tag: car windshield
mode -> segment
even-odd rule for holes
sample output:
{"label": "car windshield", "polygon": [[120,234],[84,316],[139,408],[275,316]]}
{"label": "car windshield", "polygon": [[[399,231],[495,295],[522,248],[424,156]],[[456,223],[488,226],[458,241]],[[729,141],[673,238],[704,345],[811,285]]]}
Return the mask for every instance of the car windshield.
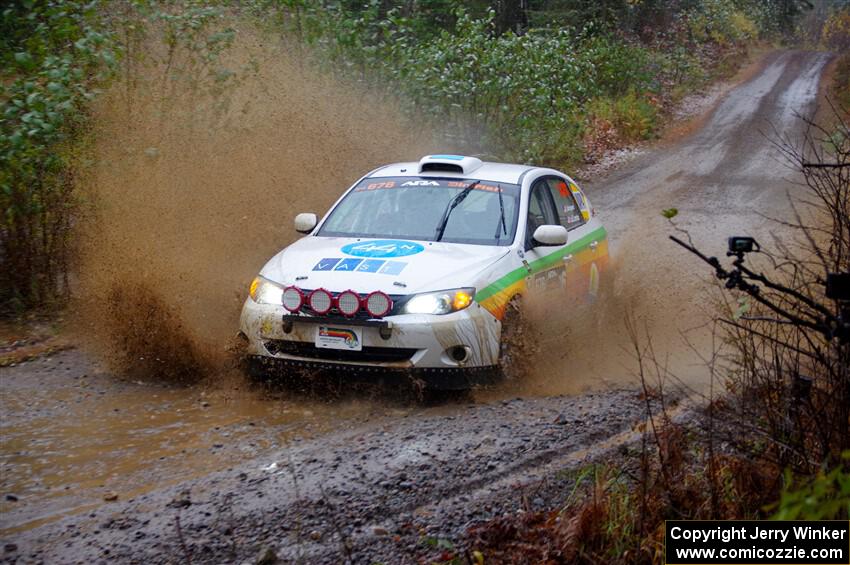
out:
{"label": "car windshield", "polygon": [[[517,220],[520,189],[518,185],[471,179],[452,179],[402,177],[398,178],[371,178],[362,180],[335,208],[316,235],[344,237],[391,237],[417,240],[486,245],[510,245],[513,241]],[[440,226],[445,224],[440,238]]]}

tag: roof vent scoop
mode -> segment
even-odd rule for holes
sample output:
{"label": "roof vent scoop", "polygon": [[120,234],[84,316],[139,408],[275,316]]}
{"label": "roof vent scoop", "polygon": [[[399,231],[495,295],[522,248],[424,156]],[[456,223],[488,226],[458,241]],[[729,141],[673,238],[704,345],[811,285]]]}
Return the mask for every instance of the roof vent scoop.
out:
{"label": "roof vent scoop", "polygon": [[449,172],[467,175],[482,166],[482,162],[479,158],[465,156],[440,154],[436,155],[428,155],[422,158],[419,163],[419,173],[438,172]]}

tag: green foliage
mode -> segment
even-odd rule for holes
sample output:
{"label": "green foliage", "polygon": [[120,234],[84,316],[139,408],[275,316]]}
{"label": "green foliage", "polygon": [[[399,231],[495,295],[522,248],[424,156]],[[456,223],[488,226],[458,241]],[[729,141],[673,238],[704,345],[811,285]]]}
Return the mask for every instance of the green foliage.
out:
{"label": "green foliage", "polygon": [[[353,14],[338,6],[321,12],[303,4],[287,12],[288,23],[298,30],[303,39],[316,47],[324,59],[349,70],[360,80],[377,76],[386,89],[399,95],[409,109],[442,125],[470,150],[496,150],[504,160],[558,164],[573,163],[581,159],[585,118],[582,107],[593,97],[625,95],[627,91],[644,92],[658,87],[648,69],[652,54],[640,44],[620,40],[611,35],[566,29],[530,30],[520,35],[510,31],[500,33],[495,10],[477,18],[463,8],[454,10],[451,28],[433,29],[427,34],[421,21],[402,15],[399,10],[381,11],[382,3],[375,1]],[[631,126],[629,137],[646,137],[646,128],[653,128],[647,107],[636,103],[639,113],[623,120]]]}
{"label": "green foliage", "polygon": [[840,53],[846,53],[850,48],[850,5],[841,9],[837,9],[832,12],[823,24],[822,35],[822,41],[825,47]]}
{"label": "green foliage", "polygon": [[611,124],[615,127],[624,141],[632,142],[652,138],[657,128],[659,115],[659,109],[649,96],[645,95],[641,96],[632,91],[618,98],[602,98],[591,101],[587,106],[588,114]]}
{"label": "green foliage", "polygon": [[97,4],[71,1],[32,1],[2,11],[2,24],[4,34],[2,60],[12,63],[7,68],[8,77],[0,92],[0,209],[2,213],[0,254],[3,275],[0,279],[0,304],[17,309],[43,303],[67,292],[64,276],[68,253],[67,236],[70,225],[70,212],[75,204],[71,183],[73,151],[68,142],[85,127],[85,106],[96,94],[97,81],[116,66],[116,52],[112,47],[110,35],[102,30],[96,17]]}
{"label": "green foliage", "polygon": [[758,29],[755,23],[748,14],[741,10],[736,3],[731,0],[707,0],[700,3],[687,14],[688,24],[690,32],[697,42],[711,41],[722,46],[738,44],[754,39],[758,36]]}
{"label": "green foliage", "polygon": [[129,113],[143,74],[154,77],[156,94],[162,102],[163,119],[171,118],[183,94],[214,101],[215,110],[225,110],[229,99],[221,94],[238,81],[240,74],[221,65],[223,56],[232,43],[236,30],[222,23],[226,9],[215,2],[202,0],[163,3],[141,0],[114,3],[67,0],[32,0],[4,9],[0,15],[0,57],[4,62],[4,78],[0,98],[0,208],[0,312],[11,313],[64,300],[68,296],[67,269],[71,247],[69,237],[78,202],[74,179],[79,169],[85,169],[89,105],[106,81],[120,75]]}
{"label": "green foliage", "polygon": [[803,482],[795,482],[789,470],[785,474],[785,485],[775,513],[771,518],[777,520],[847,520],[850,516],[850,451],[845,451],[842,456],[844,463],[826,473],[822,472]]}
{"label": "green foliage", "polygon": [[[144,90],[147,98],[156,97],[164,119],[174,119],[177,107],[201,106],[201,100],[213,103],[212,111],[203,117],[216,121],[229,106],[230,98],[225,94],[239,83],[245,69],[232,69],[225,65],[225,55],[236,37],[236,30],[230,24],[226,7],[213,0],[185,0],[177,2],[161,3],[148,0],[135,0],[128,5],[128,11],[116,21],[120,44],[125,55],[122,76],[127,106],[131,109],[140,88]],[[192,112],[191,120],[200,120],[201,112]]]}
{"label": "green foliage", "polygon": [[[478,4],[433,0],[421,11],[411,10],[406,3],[374,0],[365,3],[344,1],[324,3],[321,8],[303,0],[256,0],[254,9],[283,25],[300,40],[316,48],[321,60],[361,81],[377,81],[383,89],[399,97],[410,110],[439,124],[468,152],[496,153],[500,159],[563,166],[579,163],[585,155],[586,131],[595,124],[598,112],[604,114],[622,142],[652,138],[658,128],[661,107],[675,99],[678,93],[703,84],[719,50],[739,47],[758,36],[759,7],[767,0],[700,0],[672,6],[661,0],[607,0],[603,2],[559,0],[531,2],[525,15],[508,14],[501,5],[483,12]],[[642,40],[633,31],[643,33],[652,26],[651,41]]]}
{"label": "green foliage", "polygon": [[832,87],[832,94],[837,104],[845,113],[850,111],[850,51],[840,55],[836,64]]}
{"label": "green foliage", "polygon": [[439,122],[446,123],[466,141],[500,149],[508,160],[546,162],[569,161],[577,152],[582,125],[578,112],[582,102],[599,89],[595,81],[596,71],[591,60],[577,48],[578,40],[563,29],[552,33],[528,33],[520,37],[510,32],[494,38],[492,14],[486,19],[475,20],[461,13],[454,33],[444,32],[429,42],[395,42],[390,62],[383,70],[390,80],[401,87],[406,98],[421,113]]}

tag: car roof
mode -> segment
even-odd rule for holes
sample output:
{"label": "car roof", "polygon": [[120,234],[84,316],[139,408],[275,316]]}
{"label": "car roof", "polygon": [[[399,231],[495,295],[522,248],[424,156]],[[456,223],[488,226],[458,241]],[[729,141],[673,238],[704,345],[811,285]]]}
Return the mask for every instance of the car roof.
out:
{"label": "car roof", "polygon": [[488,162],[482,162],[480,166],[465,174],[460,172],[444,171],[435,171],[419,172],[420,162],[403,162],[383,166],[371,172],[366,178],[400,177],[429,177],[452,178],[466,178],[486,181],[519,184],[523,175],[537,167],[525,165]]}

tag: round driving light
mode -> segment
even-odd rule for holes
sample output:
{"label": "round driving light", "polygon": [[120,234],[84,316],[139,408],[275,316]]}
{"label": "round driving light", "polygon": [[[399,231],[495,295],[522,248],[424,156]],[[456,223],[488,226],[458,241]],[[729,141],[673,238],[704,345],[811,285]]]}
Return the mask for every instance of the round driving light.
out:
{"label": "round driving light", "polygon": [[289,311],[294,313],[299,311],[303,305],[305,300],[303,292],[298,288],[294,286],[289,286],[284,289],[282,296],[282,302],[284,307]]}
{"label": "round driving light", "polygon": [[371,316],[377,318],[385,316],[392,308],[392,301],[389,296],[382,292],[378,291],[369,294],[366,299],[366,309]]}
{"label": "round driving light", "polygon": [[327,290],[319,288],[311,292],[308,298],[308,303],[310,307],[316,314],[323,315],[328,313],[331,309],[333,302],[333,297]]}
{"label": "round driving light", "polygon": [[337,307],[342,314],[346,316],[354,316],[359,310],[361,306],[359,295],[353,291],[347,290],[338,295],[337,300]]}

